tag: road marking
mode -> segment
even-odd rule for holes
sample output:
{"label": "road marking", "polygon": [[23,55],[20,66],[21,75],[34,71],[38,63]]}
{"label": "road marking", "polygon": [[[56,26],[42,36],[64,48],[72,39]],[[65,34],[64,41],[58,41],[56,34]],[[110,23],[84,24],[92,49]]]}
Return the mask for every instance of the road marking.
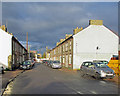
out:
{"label": "road marking", "polygon": [[98,94],[94,91],[90,91],[91,93],[96,94]]}
{"label": "road marking", "polygon": [[78,91],[76,92],[79,94],[84,94],[82,92]]}
{"label": "road marking", "polygon": [[106,82],[104,81],[100,81],[100,83],[106,84]]}

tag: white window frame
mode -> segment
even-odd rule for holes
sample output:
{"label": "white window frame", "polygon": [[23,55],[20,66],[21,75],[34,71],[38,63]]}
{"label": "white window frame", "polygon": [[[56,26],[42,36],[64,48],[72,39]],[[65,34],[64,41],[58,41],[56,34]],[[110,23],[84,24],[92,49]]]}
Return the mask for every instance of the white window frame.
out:
{"label": "white window frame", "polygon": [[70,44],[70,51],[71,49],[71,40],[69,44]]}
{"label": "white window frame", "polygon": [[69,64],[73,63],[71,62],[72,58],[72,57],[71,53],[69,56]]}

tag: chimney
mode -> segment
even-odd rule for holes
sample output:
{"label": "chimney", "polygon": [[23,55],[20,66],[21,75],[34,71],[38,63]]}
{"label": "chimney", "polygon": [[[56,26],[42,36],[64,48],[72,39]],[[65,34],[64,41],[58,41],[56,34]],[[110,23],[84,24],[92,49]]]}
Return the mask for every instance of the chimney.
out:
{"label": "chimney", "polygon": [[65,39],[69,38],[69,37],[73,35],[71,34],[66,34]]}
{"label": "chimney", "polygon": [[82,26],[81,28],[75,27],[77,28],[73,30],[73,34],[75,35],[76,34],[82,30],[83,30]]}
{"label": "chimney", "polygon": [[60,39],[61,44],[65,39]]}
{"label": "chimney", "polygon": [[103,25],[103,20],[89,20],[89,25]]}

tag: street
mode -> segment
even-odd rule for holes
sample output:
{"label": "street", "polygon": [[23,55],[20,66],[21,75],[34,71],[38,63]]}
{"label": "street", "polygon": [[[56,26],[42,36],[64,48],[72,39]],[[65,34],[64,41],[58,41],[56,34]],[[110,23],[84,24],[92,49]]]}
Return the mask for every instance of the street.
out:
{"label": "street", "polygon": [[4,92],[4,93],[11,94],[118,94],[118,85],[113,82],[105,81],[101,80],[97,80],[93,78],[88,76],[84,77],[80,77],[80,73],[78,72],[65,72],[60,70],[62,69],[52,69],[44,64],[36,63],[35,67],[31,70],[28,70],[23,73],[19,76],[12,82],[9,85],[7,90],[9,91],[7,92],[8,91]]}

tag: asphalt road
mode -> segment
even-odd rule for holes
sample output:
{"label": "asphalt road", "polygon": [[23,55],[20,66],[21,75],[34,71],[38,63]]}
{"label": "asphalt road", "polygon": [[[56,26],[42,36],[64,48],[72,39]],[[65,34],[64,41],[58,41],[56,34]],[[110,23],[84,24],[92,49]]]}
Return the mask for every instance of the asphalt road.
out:
{"label": "asphalt road", "polygon": [[51,69],[51,68],[39,63],[38,62],[32,70],[28,70],[23,73],[18,77],[9,85],[7,90],[9,90],[8,93],[11,94],[118,94],[118,85],[116,83],[107,81],[99,80],[94,79],[94,78],[89,76],[81,77],[79,72],[66,72],[56,69]]}

